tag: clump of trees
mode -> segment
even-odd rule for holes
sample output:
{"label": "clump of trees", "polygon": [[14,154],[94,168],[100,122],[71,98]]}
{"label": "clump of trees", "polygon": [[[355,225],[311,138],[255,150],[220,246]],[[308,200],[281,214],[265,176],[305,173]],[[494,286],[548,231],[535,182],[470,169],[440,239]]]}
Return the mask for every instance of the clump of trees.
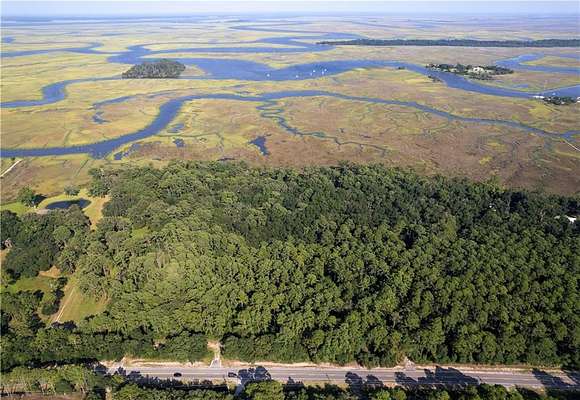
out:
{"label": "clump of trees", "polygon": [[39,271],[47,270],[56,263],[63,272],[72,272],[75,262],[84,250],[84,242],[90,226],[90,221],[78,207],[72,207],[67,210],[50,212],[46,215],[40,215],[29,213],[20,217],[11,211],[3,210],[0,217],[2,226],[1,241],[4,247],[9,242],[11,249],[3,263],[3,268],[13,280],[21,277],[32,277],[37,275]]}
{"label": "clump of trees", "polygon": [[193,390],[185,388],[158,388],[154,387],[140,386],[134,383],[126,383],[114,392],[114,396],[115,400],[233,400],[234,396],[226,390],[198,389]]}
{"label": "clump of trees", "polygon": [[566,105],[573,104],[577,102],[577,99],[573,97],[567,96],[544,96],[546,97],[542,97],[542,100],[547,103],[555,105]]}
{"label": "clump of trees", "polygon": [[128,71],[122,73],[122,78],[127,79],[153,79],[178,78],[185,69],[185,65],[176,61],[164,59],[152,62],[145,62],[141,64],[132,66]]}
{"label": "clump of trees", "polygon": [[75,196],[79,194],[80,190],[78,186],[72,185],[68,185],[64,187],[64,193],[67,195],[71,196]]}
{"label": "clump of trees", "polygon": [[117,360],[126,355],[151,359],[186,361],[197,361],[208,357],[207,339],[205,335],[185,331],[164,337],[155,332],[141,329],[124,332],[95,332],[91,329],[76,326],[72,323],[46,325],[39,317],[37,311],[43,300],[42,292],[23,291],[16,293],[2,291],[1,327],[0,344],[2,348],[1,370],[6,371],[22,365],[42,365],[48,363],[77,363],[89,360]]}
{"label": "clump of trees", "polygon": [[28,187],[24,187],[19,190],[17,197],[17,201],[28,207],[34,207],[38,205],[42,199],[42,196],[38,195],[32,188]]}
{"label": "clump of trees", "polygon": [[[33,369],[25,367],[18,367],[7,373],[3,373],[1,384],[0,383],[2,393],[10,395],[21,393],[40,393],[44,395],[51,395],[78,392],[91,396],[94,391],[103,391],[106,379],[85,366],[75,365],[67,365],[54,368],[39,368]],[[99,394],[96,398],[102,398]]]}
{"label": "clump of trees", "polygon": [[64,296],[63,290],[65,286],[67,281],[67,277],[61,277],[54,280],[50,285],[50,291],[43,296],[41,312],[47,316],[51,315],[55,313],[59,310],[61,300]]}
{"label": "clump of trees", "polygon": [[463,39],[368,39],[353,39],[355,40],[333,41],[322,41],[317,43],[323,45],[336,45],[381,46],[440,46],[463,47],[508,47],[512,48],[517,47],[550,48],[548,47],[580,47],[580,39],[552,39],[530,40],[525,41],[521,40],[485,40]]}
{"label": "clump of trees", "polygon": [[503,67],[493,65],[483,66],[464,65],[459,63],[454,65],[450,64],[428,64],[426,68],[438,71],[448,72],[460,75],[465,75],[475,79],[486,80],[490,80],[495,75],[504,75],[513,73],[513,70]]}
{"label": "clump of trees", "polygon": [[[26,362],[69,361],[83,358],[114,359],[126,354],[157,358],[201,359],[206,351],[204,339],[220,339],[225,357],[244,360],[305,361],[344,363],[357,362],[371,367],[396,365],[405,355],[416,362],[566,365],[580,368],[578,278],[580,265],[580,225],[563,217],[580,214],[579,199],[503,189],[492,183],[474,183],[466,180],[419,176],[411,172],[379,166],[341,166],[300,170],[281,168],[251,168],[242,163],[175,162],[162,169],[148,167],[92,171],[91,193],[111,196],[96,230],[82,229],[84,239],[72,246],[77,231],[71,228],[71,239],[55,240],[55,227],[25,231],[27,240],[34,242],[36,235],[49,238],[58,260],[66,260],[78,273],[80,289],[87,295],[110,300],[106,311],[72,328],[39,326],[34,312],[10,313],[7,318],[8,335],[3,335],[4,365],[15,366]],[[52,224],[52,214],[34,217],[27,223]],[[34,295],[12,295],[34,303]],[[34,306],[20,306],[27,310],[37,310]]]}

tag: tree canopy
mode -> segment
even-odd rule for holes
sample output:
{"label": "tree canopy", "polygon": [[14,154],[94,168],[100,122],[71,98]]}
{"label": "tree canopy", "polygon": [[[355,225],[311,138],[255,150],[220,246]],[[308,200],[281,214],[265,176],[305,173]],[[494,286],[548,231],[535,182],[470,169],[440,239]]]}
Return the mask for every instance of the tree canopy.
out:
{"label": "tree canopy", "polygon": [[162,78],[178,78],[185,69],[185,65],[176,61],[164,59],[152,62],[146,62],[133,66],[127,71],[122,73],[122,78],[127,79],[148,79],[155,78],[157,79]]}
{"label": "tree canopy", "polygon": [[[90,193],[110,196],[96,230],[86,232],[70,257],[84,294],[109,300],[107,311],[83,321],[74,331],[33,326],[28,337],[36,351],[32,356],[16,345],[7,347],[12,366],[26,359],[114,358],[125,353],[194,360],[204,357],[207,337],[222,341],[224,356],[243,360],[304,361],[392,366],[406,356],[415,362],[528,364],[580,366],[580,306],[578,284],[580,261],[580,226],[564,217],[580,213],[579,199],[503,189],[492,183],[473,183],[466,180],[419,176],[411,172],[379,166],[342,166],[300,170],[280,168],[251,168],[244,164],[175,162],[162,169],[148,167],[94,171]],[[50,235],[56,249],[70,245],[71,237],[53,228]]]}

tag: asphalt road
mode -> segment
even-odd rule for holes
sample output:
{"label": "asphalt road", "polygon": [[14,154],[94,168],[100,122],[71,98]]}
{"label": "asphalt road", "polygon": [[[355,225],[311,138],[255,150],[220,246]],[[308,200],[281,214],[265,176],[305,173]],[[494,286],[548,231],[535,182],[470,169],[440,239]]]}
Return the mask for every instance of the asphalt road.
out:
{"label": "asphalt road", "polygon": [[580,372],[556,372],[513,370],[505,371],[486,369],[457,369],[449,367],[419,367],[411,369],[396,368],[390,369],[375,369],[324,367],[270,367],[250,366],[243,368],[185,367],[164,366],[146,367],[131,367],[123,366],[120,370],[116,367],[108,370],[109,373],[119,372],[134,379],[175,379],[190,382],[195,381],[200,383],[204,381],[221,382],[227,381],[231,383],[243,384],[249,381],[273,379],[287,384],[318,383],[346,384],[352,386],[360,386],[400,385],[404,386],[431,385],[459,386],[482,383],[503,385],[507,387],[516,386],[534,388],[551,388],[580,390]]}

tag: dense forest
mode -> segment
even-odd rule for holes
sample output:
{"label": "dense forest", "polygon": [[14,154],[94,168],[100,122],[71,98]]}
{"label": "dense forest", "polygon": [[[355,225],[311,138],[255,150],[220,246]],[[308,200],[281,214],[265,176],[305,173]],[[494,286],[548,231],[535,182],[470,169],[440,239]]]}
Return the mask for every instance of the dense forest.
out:
{"label": "dense forest", "polygon": [[171,78],[178,78],[185,69],[185,65],[176,61],[166,59],[162,59],[154,62],[145,62],[141,64],[132,66],[128,71],[122,73],[122,78],[127,79],[148,79]]}
{"label": "dense forest", "polygon": [[235,398],[243,400],[571,400],[576,398],[577,393],[572,392],[548,390],[547,395],[524,389],[508,389],[495,385],[467,386],[451,388],[417,387],[407,387],[387,388],[375,383],[349,384],[344,388],[327,384],[323,386],[305,386],[299,383],[286,385],[270,380],[255,381],[246,383],[242,391],[236,395],[226,385],[196,384],[188,386],[178,381],[164,381],[154,382],[142,379],[136,382],[121,375],[104,376],[84,366],[61,366],[56,368],[32,369],[19,367],[4,375],[0,386],[3,394],[32,393],[42,393],[46,395],[74,393],[81,393],[84,400],[104,400],[108,391],[114,400],[231,400]]}
{"label": "dense forest", "polygon": [[349,45],[372,46],[444,46],[467,47],[507,47],[514,48],[527,47],[540,48],[563,47],[580,47],[580,39],[546,39],[525,41],[519,40],[485,40],[463,39],[363,39],[353,39],[355,40],[333,41],[322,41],[317,44],[324,45]]}
{"label": "dense forest", "polygon": [[[150,167],[92,170],[91,195],[111,196],[103,211],[104,216],[94,231],[90,229],[80,210],[56,211],[44,216],[2,213],[2,242],[12,241],[5,263],[8,280],[31,275],[55,263],[65,271],[76,271],[81,291],[92,297],[108,299],[107,310],[76,325],[45,326],[37,316],[42,295],[30,292],[2,293],[2,369],[51,361],[72,362],[83,359],[114,359],[126,354],[146,357],[194,360],[207,357],[206,339],[220,339],[224,356],[248,361],[259,360],[347,363],[355,361],[368,366],[392,366],[406,356],[416,362],[488,363],[580,366],[580,304],[578,285],[580,265],[580,224],[565,217],[580,214],[580,199],[501,189],[495,182],[478,183],[440,177],[423,177],[407,171],[379,166],[342,166],[301,170],[280,168],[253,168],[241,163],[173,162],[161,170]],[[42,242],[46,249],[41,255],[35,245]]]}

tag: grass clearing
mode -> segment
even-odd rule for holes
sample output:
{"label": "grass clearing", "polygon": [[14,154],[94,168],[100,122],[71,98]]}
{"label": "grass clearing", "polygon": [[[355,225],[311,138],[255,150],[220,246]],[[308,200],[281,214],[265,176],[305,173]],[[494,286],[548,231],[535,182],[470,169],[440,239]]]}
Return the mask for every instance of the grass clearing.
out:
{"label": "grass clearing", "polygon": [[40,275],[35,277],[22,277],[17,280],[13,284],[6,285],[6,289],[8,292],[15,293],[23,291],[31,291],[33,292],[39,290],[46,294],[51,291],[50,287],[51,283],[55,279],[50,277]]}
{"label": "grass clearing", "polygon": [[54,202],[67,201],[72,201],[82,199],[90,200],[90,204],[83,209],[83,213],[89,218],[92,228],[95,228],[102,217],[102,212],[104,204],[109,200],[109,196],[101,197],[94,197],[89,195],[87,188],[82,188],[78,195],[70,196],[63,193],[55,196],[48,197],[42,200],[36,208],[28,207],[18,202],[14,202],[0,205],[0,210],[8,210],[20,215],[42,209]]}
{"label": "grass clearing", "polygon": [[78,282],[77,277],[73,274],[69,279],[67,284],[64,289],[65,294],[61,302],[60,307],[58,312],[52,316],[52,322],[62,322],[71,321],[78,323],[88,316],[99,314],[105,309],[107,303],[103,300],[97,301],[84,295],[78,287]]}
{"label": "grass clearing", "polygon": [[13,203],[4,204],[0,205],[0,209],[1,211],[6,210],[11,211],[19,215],[22,215],[34,209],[19,202],[11,202]]}
{"label": "grass clearing", "polygon": [[90,219],[92,228],[95,228],[97,224],[101,219],[103,217],[102,212],[104,204],[109,200],[109,196],[103,197],[93,197],[87,196],[86,198],[90,200],[91,202],[83,211],[86,216]]}
{"label": "grass clearing", "polygon": [[567,67],[573,67],[580,68],[580,60],[576,59],[577,58],[561,57],[548,55],[537,60],[532,61],[524,62],[524,64],[536,66],[546,66]]}
{"label": "grass clearing", "polygon": [[[89,169],[95,167],[99,167],[106,163],[104,160],[96,160],[91,158],[87,155],[69,155],[67,156],[43,157],[27,158],[2,179],[1,190],[1,194],[2,204],[10,203],[16,200],[17,194],[20,189],[25,186],[32,188],[38,193],[44,196],[49,197],[62,194],[66,185],[74,185],[81,188],[90,182]],[[20,209],[20,211],[29,211]]]}

